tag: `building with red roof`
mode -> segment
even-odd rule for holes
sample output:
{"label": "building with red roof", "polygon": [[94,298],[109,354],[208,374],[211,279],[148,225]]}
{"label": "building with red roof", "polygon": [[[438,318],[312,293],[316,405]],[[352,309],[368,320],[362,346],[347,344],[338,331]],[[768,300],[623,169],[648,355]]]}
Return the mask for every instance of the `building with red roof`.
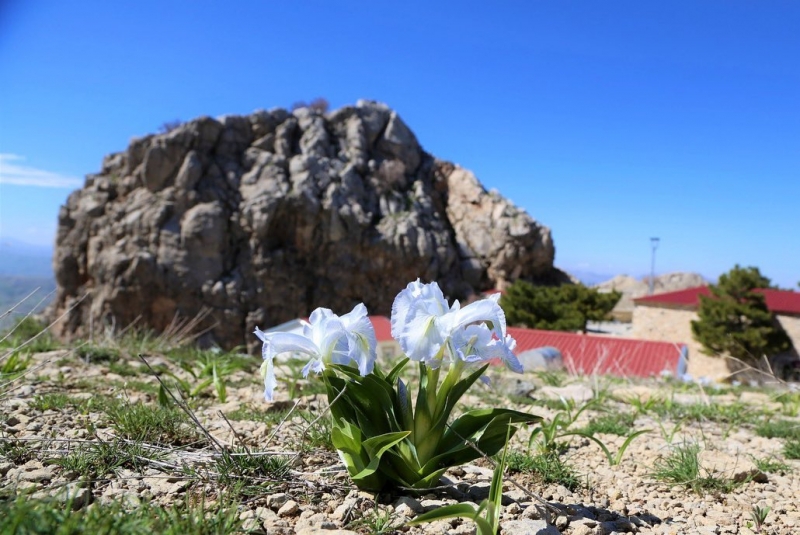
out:
{"label": "building with red roof", "polygon": [[[635,305],[646,306],[653,306],[694,310],[699,306],[700,296],[712,297],[711,291],[708,286],[700,286],[692,288],[642,297],[633,300]],[[777,315],[800,316],[800,292],[788,290],[770,289],[757,289],[753,291],[763,295],[768,309]]]}
{"label": "building with red roof", "polygon": [[[693,337],[691,330],[691,322],[698,319],[697,310],[700,303],[700,296],[713,296],[706,285],[634,299],[634,308],[631,335],[635,338],[686,343],[689,351],[688,373],[697,377],[703,376],[722,379],[730,374],[724,359],[704,355],[701,351],[702,346]],[[766,305],[789,336],[795,348],[800,348],[800,292],[774,289],[759,289],[755,291],[764,295]]]}
{"label": "building with red roof", "polygon": [[686,344],[658,341],[653,341],[555,331],[509,327],[508,332],[517,342],[515,353],[519,356],[538,348],[547,347],[556,348],[561,355],[565,369],[575,375],[612,375],[622,377],[646,377],[657,376],[667,373],[673,376],[678,376],[686,373]]}
{"label": "building with red roof", "polygon": [[[685,345],[681,344],[579,334],[565,332],[509,327],[508,332],[516,341],[515,355],[521,356],[532,351],[548,348],[556,348],[565,369],[571,373],[584,375],[599,374],[607,374],[624,377],[645,377],[661,375],[666,372],[672,375],[679,375],[685,373],[686,351]],[[402,352],[391,336],[391,320],[383,316],[369,316],[375,329],[379,355],[386,358],[399,356]]]}

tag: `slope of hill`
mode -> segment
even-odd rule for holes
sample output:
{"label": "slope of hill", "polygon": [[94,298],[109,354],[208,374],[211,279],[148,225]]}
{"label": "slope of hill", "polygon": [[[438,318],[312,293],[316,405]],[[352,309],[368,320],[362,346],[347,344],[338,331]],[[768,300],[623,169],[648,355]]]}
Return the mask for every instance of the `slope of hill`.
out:
{"label": "slope of hill", "polygon": [[[40,312],[53,300],[56,285],[53,277],[17,276],[0,274],[0,317],[0,332],[4,331],[14,323],[15,319],[31,311]],[[9,314],[5,313],[14,307],[14,311]],[[33,293],[29,298],[25,298]]]}

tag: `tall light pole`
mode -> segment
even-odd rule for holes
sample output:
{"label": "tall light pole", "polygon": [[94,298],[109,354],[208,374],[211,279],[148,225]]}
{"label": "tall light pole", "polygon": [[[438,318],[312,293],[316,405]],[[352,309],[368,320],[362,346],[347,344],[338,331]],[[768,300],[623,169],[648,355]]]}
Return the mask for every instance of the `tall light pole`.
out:
{"label": "tall light pole", "polygon": [[653,295],[654,291],[655,265],[655,254],[659,244],[661,238],[655,237],[650,237],[651,245],[651,270],[649,284],[649,295]]}

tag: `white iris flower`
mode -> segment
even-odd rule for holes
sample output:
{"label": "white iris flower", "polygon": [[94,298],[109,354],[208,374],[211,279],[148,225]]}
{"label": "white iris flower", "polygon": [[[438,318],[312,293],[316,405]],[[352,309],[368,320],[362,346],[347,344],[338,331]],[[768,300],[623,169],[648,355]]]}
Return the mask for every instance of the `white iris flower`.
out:
{"label": "white iris flower", "polygon": [[513,352],[516,343],[506,332],[505,316],[498,303],[499,295],[494,295],[461,308],[457,300],[449,307],[437,283],[423,284],[418,280],[409,284],[395,299],[392,309],[392,334],[410,360],[423,362],[431,368],[438,368],[445,356],[468,363],[481,363],[500,358],[512,371],[521,372],[522,367]]}
{"label": "white iris flower", "polygon": [[338,364],[347,365],[354,361],[362,377],[372,372],[376,356],[376,339],[373,326],[367,315],[367,308],[362,304],[358,304],[351,312],[340,317],[328,309],[318,308],[311,315],[308,322],[303,325],[303,334],[287,333],[281,332],[265,333],[256,327],[255,333],[263,343],[262,354],[264,361],[261,370],[265,385],[265,400],[272,401],[277,382],[275,378],[273,362],[276,355],[287,352],[297,352],[311,357],[302,372],[305,378],[310,372],[321,373],[327,364]]}

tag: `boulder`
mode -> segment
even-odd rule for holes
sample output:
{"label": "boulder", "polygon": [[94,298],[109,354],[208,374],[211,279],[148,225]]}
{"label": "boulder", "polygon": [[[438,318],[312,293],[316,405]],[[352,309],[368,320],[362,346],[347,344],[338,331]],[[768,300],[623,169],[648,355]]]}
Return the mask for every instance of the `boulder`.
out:
{"label": "boulder", "polygon": [[555,250],[549,230],[497,192],[487,192],[472,172],[426,153],[398,113],[381,103],[362,101],[327,114],[311,109],[258,111],[248,116],[202,117],[183,124],[168,133],[135,138],[125,151],[105,156],[100,174],[89,175],[83,188],[72,193],[60,211],[54,266],[58,285],[56,298],[47,313],[52,320],[64,316],[53,328],[61,338],[86,337],[90,329],[124,328],[133,322],[161,333],[177,320],[206,315],[198,330],[205,332],[200,341],[227,349],[245,344],[255,350],[258,340],[250,334],[256,326],[267,328],[307,314],[320,305],[343,314],[362,301],[373,314],[389,314],[394,296],[411,280],[437,281],[450,298],[466,299],[517,280],[564,281],[565,275],[553,267]]}

